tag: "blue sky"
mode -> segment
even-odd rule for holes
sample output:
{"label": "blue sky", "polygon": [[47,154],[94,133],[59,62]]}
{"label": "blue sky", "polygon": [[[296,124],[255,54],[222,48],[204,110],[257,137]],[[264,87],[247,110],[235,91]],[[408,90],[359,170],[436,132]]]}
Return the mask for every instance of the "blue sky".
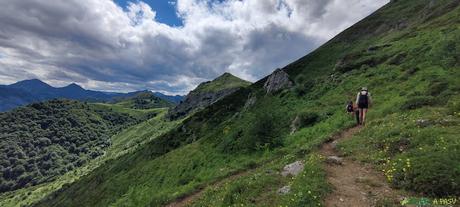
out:
{"label": "blue sky", "polygon": [[[156,13],[156,20],[159,22],[166,24],[170,26],[182,26],[183,24],[181,19],[177,16],[176,11],[175,5],[177,4],[177,0],[143,0],[143,2],[148,4]],[[123,8],[126,9],[128,2],[139,2],[135,0],[134,1],[120,0],[115,0],[115,2]]]}
{"label": "blue sky", "polygon": [[[124,92],[139,90],[151,90],[171,94],[186,94],[202,82],[214,79],[225,72],[229,72],[246,80],[255,81],[309,53],[342,31],[386,4],[390,0],[134,0],[131,5],[125,0],[67,0],[57,1],[35,0],[0,0],[0,84],[9,84],[26,79],[40,79],[54,86],[64,86],[74,82],[87,89]],[[176,13],[182,14],[180,19]]]}

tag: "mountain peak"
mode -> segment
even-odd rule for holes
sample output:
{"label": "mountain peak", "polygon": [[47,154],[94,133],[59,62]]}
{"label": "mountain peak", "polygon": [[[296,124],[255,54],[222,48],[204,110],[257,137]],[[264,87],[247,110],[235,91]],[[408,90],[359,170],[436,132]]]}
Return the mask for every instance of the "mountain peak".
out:
{"label": "mountain peak", "polygon": [[83,89],[81,86],[75,83],[73,83],[69,84],[70,85],[63,87],[66,88],[81,89]]}
{"label": "mountain peak", "polygon": [[251,84],[251,82],[242,79],[230,73],[226,72],[225,73],[211,81],[204,82],[202,83],[195,89],[191,92],[197,93],[195,92],[213,92],[220,91],[226,89],[234,88],[245,87]]}
{"label": "mountain peak", "polygon": [[34,90],[46,88],[52,88],[51,86],[44,82],[38,79],[31,79],[27,80],[19,81],[15,83],[10,85],[11,87],[25,89],[30,90]]}

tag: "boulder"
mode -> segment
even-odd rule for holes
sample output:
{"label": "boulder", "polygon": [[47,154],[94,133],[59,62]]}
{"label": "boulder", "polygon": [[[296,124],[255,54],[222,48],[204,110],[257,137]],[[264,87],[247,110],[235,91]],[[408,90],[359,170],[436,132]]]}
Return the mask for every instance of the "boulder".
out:
{"label": "boulder", "polygon": [[284,167],[282,173],[281,171],[281,175],[285,177],[289,175],[295,176],[299,174],[299,173],[303,171],[304,167],[304,163],[301,161],[296,161],[296,162],[289,164]]}
{"label": "boulder", "polygon": [[279,91],[283,89],[289,88],[293,86],[293,82],[289,79],[289,75],[284,71],[280,69],[276,69],[267,79],[264,85],[264,89],[266,90],[267,94],[270,93],[274,93]]}

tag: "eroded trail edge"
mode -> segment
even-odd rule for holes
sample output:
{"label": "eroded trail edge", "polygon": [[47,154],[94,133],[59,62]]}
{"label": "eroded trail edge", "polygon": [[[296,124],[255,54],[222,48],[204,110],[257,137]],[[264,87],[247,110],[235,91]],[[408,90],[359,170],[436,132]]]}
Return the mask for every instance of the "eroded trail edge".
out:
{"label": "eroded trail edge", "polygon": [[340,133],[321,146],[319,153],[325,157],[324,169],[327,174],[327,182],[333,187],[333,191],[327,196],[324,203],[326,207],[365,207],[382,205],[387,204],[397,204],[402,197],[401,192],[395,190],[390,188],[383,175],[368,164],[364,164],[347,157],[341,157],[341,153],[337,150],[336,146],[338,143],[350,138],[361,130],[361,127],[354,127]]}

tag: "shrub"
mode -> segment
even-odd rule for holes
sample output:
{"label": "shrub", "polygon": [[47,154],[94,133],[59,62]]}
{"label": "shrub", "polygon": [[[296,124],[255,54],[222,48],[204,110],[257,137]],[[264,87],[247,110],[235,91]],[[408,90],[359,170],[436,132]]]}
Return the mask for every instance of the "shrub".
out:
{"label": "shrub", "polygon": [[431,83],[430,83],[428,91],[427,90],[428,95],[435,96],[439,95],[443,92],[448,89],[448,83],[445,81],[436,81]]}
{"label": "shrub", "polygon": [[308,81],[300,82],[296,82],[296,86],[294,87],[294,91],[298,96],[302,96],[306,94],[311,91],[312,88],[314,87],[315,83],[313,80],[306,80]]}
{"label": "shrub", "polygon": [[406,101],[401,107],[402,110],[410,110],[420,108],[424,106],[432,106],[436,104],[436,101],[434,97],[428,96],[414,96],[416,97],[412,97],[407,100]]}
{"label": "shrub", "polygon": [[305,112],[302,112],[298,115],[299,119],[299,127],[301,128],[311,126],[318,122],[320,119],[320,115],[319,117],[318,113],[307,111],[303,111]]}
{"label": "shrub", "polygon": [[255,151],[260,150],[265,148],[272,149],[278,147],[282,145],[282,140],[279,134],[279,130],[276,129],[276,120],[271,113],[258,113],[252,123],[254,123],[250,129],[247,135],[242,138],[240,144],[240,148],[251,151]]}

